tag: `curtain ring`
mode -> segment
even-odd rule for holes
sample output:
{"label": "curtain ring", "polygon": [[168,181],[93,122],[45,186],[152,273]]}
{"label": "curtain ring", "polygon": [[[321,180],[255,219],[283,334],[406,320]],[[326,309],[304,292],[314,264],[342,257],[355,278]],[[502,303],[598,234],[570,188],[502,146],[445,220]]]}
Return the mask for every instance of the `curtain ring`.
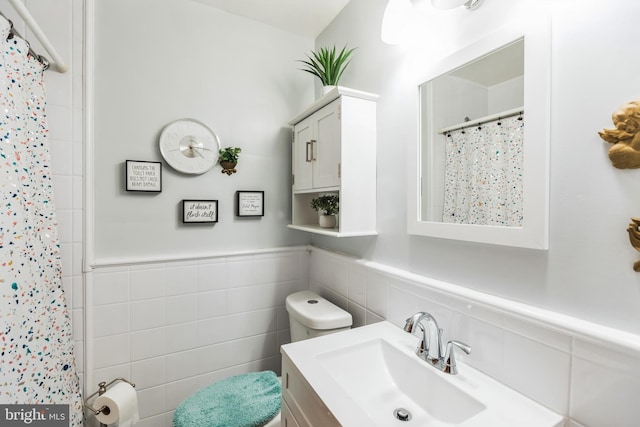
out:
{"label": "curtain ring", "polygon": [[5,18],[8,22],[10,25],[10,30],[8,34],[6,39],[7,41],[12,39],[14,37],[13,28],[14,30],[14,25],[11,19]]}
{"label": "curtain ring", "polygon": [[37,55],[37,60],[41,63],[43,67],[43,71],[45,71],[49,69],[50,68],[50,64],[46,57],[45,57],[41,55]]}

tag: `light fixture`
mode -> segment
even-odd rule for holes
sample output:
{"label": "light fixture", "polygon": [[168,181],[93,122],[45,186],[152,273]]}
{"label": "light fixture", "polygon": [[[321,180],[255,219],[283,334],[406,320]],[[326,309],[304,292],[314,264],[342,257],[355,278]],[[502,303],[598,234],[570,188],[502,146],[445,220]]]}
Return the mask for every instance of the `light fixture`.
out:
{"label": "light fixture", "polygon": [[407,35],[407,24],[411,17],[412,9],[411,0],[389,0],[384,13],[382,22],[381,35],[382,41],[388,44],[398,44],[402,42]]}
{"label": "light fixture", "polygon": [[482,0],[431,0],[432,6],[438,9],[451,9],[462,6],[469,10],[477,8],[480,4]]}
{"label": "light fixture", "polygon": [[[400,44],[408,38],[412,30],[412,25],[415,21],[415,13],[420,10],[424,11],[424,8],[429,0],[388,0],[388,2],[383,16],[381,32],[381,37],[382,41],[388,44]],[[432,7],[436,9],[451,9],[462,6],[469,10],[473,10],[479,6],[482,0],[431,0]]]}

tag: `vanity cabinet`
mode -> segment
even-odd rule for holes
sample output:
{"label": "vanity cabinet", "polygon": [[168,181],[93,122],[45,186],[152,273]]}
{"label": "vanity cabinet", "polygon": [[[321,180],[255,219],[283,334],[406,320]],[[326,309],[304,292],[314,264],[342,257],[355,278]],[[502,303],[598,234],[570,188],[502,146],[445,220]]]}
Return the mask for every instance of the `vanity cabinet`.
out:
{"label": "vanity cabinet", "polygon": [[[295,117],[288,123],[293,127],[292,148],[292,221],[289,228],[339,237],[350,236],[376,235],[376,119],[377,95],[342,87],[336,87]],[[329,229],[318,227],[318,213],[310,207],[311,199],[324,194],[338,194],[340,201],[336,228]]]}
{"label": "vanity cabinet", "polygon": [[341,425],[293,364],[286,354],[282,353],[282,389],[281,422],[282,427],[340,427]]}

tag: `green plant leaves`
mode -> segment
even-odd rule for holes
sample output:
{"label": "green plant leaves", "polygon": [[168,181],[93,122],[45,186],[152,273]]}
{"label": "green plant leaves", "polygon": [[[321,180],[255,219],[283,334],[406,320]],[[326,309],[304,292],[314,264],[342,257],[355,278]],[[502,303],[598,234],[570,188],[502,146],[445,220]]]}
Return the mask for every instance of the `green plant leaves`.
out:
{"label": "green plant leaves", "polygon": [[300,70],[310,73],[319,78],[323,85],[337,85],[343,73],[350,62],[350,57],[355,48],[347,50],[346,44],[338,54],[334,45],[331,49],[324,47],[317,51],[312,51],[312,56],[307,55],[308,60],[299,60],[307,67]]}

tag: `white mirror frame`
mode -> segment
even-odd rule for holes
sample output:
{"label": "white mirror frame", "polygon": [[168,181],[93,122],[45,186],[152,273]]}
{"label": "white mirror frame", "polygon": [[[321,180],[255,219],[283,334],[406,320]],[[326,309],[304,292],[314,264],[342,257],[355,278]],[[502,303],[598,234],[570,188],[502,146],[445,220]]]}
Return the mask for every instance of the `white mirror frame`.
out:
{"label": "white mirror frame", "polygon": [[[411,141],[408,148],[408,159],[407,226],[409,234],[509,246],[548,250],[549,206],[549,171],[551,36],[549,19],[530,20],[526,26],[504,28],[462,49],[441,61],[431,69],[417,85],[418,113],[418,141]],[[462,66],[524,36],[524,106],[526,125],[524,136],[523,223],[522,227],[489,226],[421,221],[421,173],[422,145],[420,85]]]}

